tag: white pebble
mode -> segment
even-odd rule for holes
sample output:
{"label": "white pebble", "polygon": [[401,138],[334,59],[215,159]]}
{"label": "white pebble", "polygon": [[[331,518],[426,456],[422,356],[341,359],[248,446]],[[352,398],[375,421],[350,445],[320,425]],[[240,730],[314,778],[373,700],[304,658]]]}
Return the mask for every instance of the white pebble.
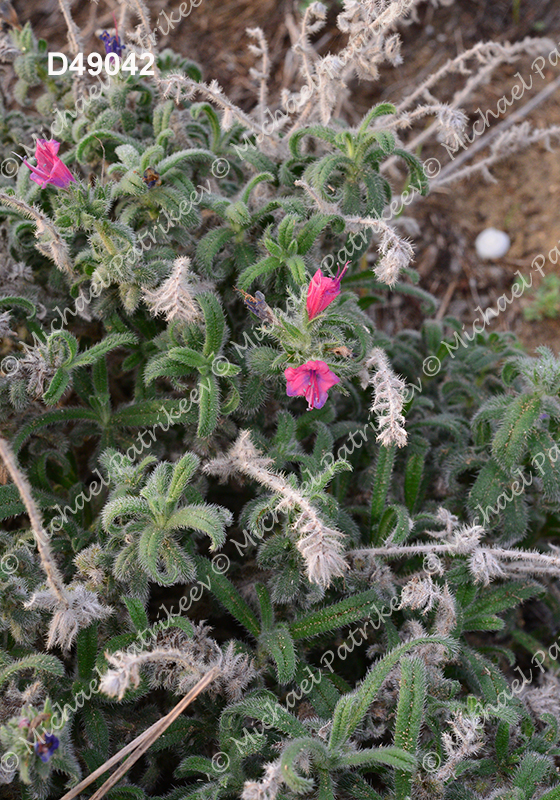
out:
{"label": "white pebble", "polygon": [[510,248],[511,242],[509,237],[505,232],[492,228],[488,228],[479,234],[475,241],[475,245],[476,251],[479,257],[487,260],[500,258],[504,256]]}

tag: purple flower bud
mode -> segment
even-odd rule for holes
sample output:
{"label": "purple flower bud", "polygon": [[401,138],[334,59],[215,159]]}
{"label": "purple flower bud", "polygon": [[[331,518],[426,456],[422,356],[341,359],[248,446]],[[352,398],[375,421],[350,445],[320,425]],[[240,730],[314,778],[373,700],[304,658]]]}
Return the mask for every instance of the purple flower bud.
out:
{"label": "purple flower bud", "polygon": [[54,752],[59,746],[59,739],[54,734],[47,733],[46,732],[42,738],[35,742],[35,752],[44,763],[48,762],[54,753]]}

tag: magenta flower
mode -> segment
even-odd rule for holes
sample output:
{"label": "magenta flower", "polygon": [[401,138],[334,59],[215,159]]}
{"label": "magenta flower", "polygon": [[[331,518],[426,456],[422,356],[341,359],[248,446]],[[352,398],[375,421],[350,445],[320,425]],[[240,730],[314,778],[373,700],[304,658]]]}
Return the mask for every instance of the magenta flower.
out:
{"label": "magenta flower", "polygon": [[320,269],[317,270],[310,282],[307,295],[307,310],[309,321],[320,313],[337,297],[340,292],[340,282],[346,271],[350,262],[347,262],[343,268],[339,270],[335,278],[324,277]]}
{"label": "magenta flower", "polygon": [[37,161],[37,167],[33,166],[23,159],[24,163],[29,167],[32,172],[31,179],[42,186],[48,183],[64,189],[75,179],[68,168],[57,155],[60,145],[56,140],[51,140],[37,139],[35,157]]}
{"label": "magenta flower", "polygon": [[297,368],[287,367],[284,372],[287,382],[287,396],[306,396],[309,408],[322,408],[326,401],[329,389],[334,385],[340,382],[340,378],[333,373],[324,361],[319,360],[307,362]]}
{"label": "magenta flower", "polygon": [[53,755],[55,750],[59,748],[59,739],[53,734],[49,733],[45,733],[44,736],[35,742],[35,752],[44,763],[47,763]]}

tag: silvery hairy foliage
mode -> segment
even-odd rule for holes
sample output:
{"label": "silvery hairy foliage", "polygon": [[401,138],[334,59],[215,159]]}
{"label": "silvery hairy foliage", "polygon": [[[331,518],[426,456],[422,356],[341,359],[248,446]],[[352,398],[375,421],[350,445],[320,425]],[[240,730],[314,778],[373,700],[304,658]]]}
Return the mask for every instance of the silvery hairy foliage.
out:
{"label": "silvery hairy foliage", "polygon": [[[0,402],[3,422],[0,440],[0,781],[5,797],[44,800],[75,794],[161,800],[355,800],[554,800],[559,797],[560,719],[557,672],[560,556],[553,540],[560,524],[560,360],[546,347],[529,357],[512,334],[483,330],[465,338],[461,320],[442,316],[414,267],[415,204],[438,186],[467,192],[461,178],[489,177],[500,157],[520,159],[528,145],[555,144],[559,131],[520,121],[472,144],[466,104],[503,64],[549,57],[555,43],[537,35],[514,43],[480,42],[355,120],[345,115],[353,79],[374,80],[406,59],[400,28],[421,18],[419,0],[345,0],[335,9],[341,47],[321,56],[312,42],[328,23],[328,6],[312,1],[291,28],[294,83],[273,94],[269,45],[261,28],[247,29],[256,99],[253,109],[240,108],[201,66],[160,44],[144,0],[121,0],[116,28],[101,34],[106,52],[155,56],[152,78],[121,69],[96,85],[84,74],[47,75],[48,47],[28,25],[10,28],[0,51],[12,80],[2,106],[0,157],[6,160],[17,146],[26,157],[15,175],[0,170]],[[393,291],[405,295],[419,323],[390,335],[375,326],[372,306],[390,311]],[[85,47],[69,2],[59,0],[73,58]],[[114,787],[96,771],[119,753],[124,758]]]}

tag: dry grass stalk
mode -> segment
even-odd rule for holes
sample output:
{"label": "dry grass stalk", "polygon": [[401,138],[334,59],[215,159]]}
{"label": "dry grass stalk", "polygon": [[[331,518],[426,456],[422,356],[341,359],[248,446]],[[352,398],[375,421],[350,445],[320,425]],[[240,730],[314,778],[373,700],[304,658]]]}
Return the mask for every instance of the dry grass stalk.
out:
{"label": "dry grass stalk", "polygon": [[72,800],[80,794],[83,790],[125,757],[130,756],[94,794],[89,800],[100,800],[126,773],[130,768],[149,748],[181,714],[187,706],[191,703],[209,686],[219,673],[219,667],[214,667],[192,688],[166,716],[156,722],[77,785],[63,796],[60,800]]}

